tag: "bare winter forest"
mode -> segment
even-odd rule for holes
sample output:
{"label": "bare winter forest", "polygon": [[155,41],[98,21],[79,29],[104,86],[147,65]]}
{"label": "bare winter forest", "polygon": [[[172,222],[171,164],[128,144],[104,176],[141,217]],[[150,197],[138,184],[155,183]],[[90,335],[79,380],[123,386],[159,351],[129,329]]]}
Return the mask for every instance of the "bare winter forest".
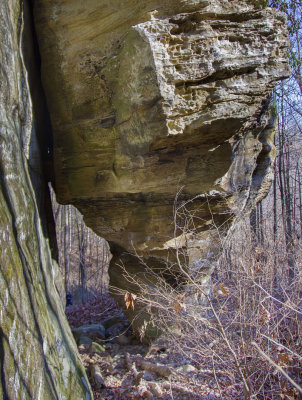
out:
{"label": "bare winter forest", "polygon": [[[151,347],[141,344],[131,334],[131,329],[125,320],[119,326],[120,330],[114,332],[102,342],[104,352],[89,352],[83,343],[80,349],[85,365],[90,368],[96,398],[133,398],[192,399],[196,398],[221,399],[295,399],[302,398],[302,155],[302,56],[301,51],[302,27],[301,17],[302,5],[299,0],[271,0],[271,6],[280,9],[287,16],[291,43],[288,56],[291,64],[292,76],[277,87],[272,98],[278,118],[278,130],[274,140],[277,152],[274,168],[274,182],[268,196],[260,202],[250,216],[237,216],[240,221],[235,229],[217,244],[223,253],[215,263],[211,290],[205,293],[200,287],[195,288],[207,299],[202,310],[183,304],[181,293],[162,282],[150,297],[147,287],[141,286],[141,294],[137,297],[126,292],[126,306],[146,308],[153,316],[154,322],[165,334],[165,345],[155,341]],[[88,323],[103,321],[105,317],[120,315],[120,311],[113,301],[108,300],[108,269],[111,256],[108,244],[86,227],[80,214],[74,207],[58,205],[53,195],[53,211],[56,224],[60,266],[64,279],[66,292],[72,295],[74,305],[66,308],[72,328]],[[176,199],[174,208],[175,223],[181,232],[194,234],[194,220],[183,204],[178,204]],[[189,284],[195,286],[196,276],[189,275],[180,260],[178,266],[187,277]],[[213,225],[211,229],[221,232],[225,227]],[[106,382],[99,383],[98,372]],[[128,275],[130,281],[136,278]],[[141,340],[145,336],[142,329]]]}

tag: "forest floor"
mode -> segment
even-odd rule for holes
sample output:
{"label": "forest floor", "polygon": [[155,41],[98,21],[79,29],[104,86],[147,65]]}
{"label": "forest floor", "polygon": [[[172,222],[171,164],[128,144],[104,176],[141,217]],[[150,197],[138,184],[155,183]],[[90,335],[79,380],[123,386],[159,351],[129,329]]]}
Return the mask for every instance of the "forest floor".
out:
{"label": "forest floor", "polygon": [[[238,392],[230,382],[227,371],[214,371],[210,358],[205,363],[205,367],[202,371],[191,359],[186,359],[177,349],[170,346],[162,338],[149,345],[141,344],[132,333],[125,318],[124,328],[120,327],[116,330],[112,330],[111,335],[105,339],[95,339],[103,348],[103,352],[92,351],[89,344],[79,344],[79,352],[91,383],[95,399],[131,399],[135,400],[144,399],[159,399],[166,400],[170,399],[181,400],[209,399],[210,400],[226,398],[231,399],[239,399]],[[72,329],[84,325],[101,323],[110,317],[121,315],[121,310],[108,295],[103,298],[83,305],[69,306],[65,311]],[[222,379],[225,383],[223,398],[220,393],[221,387],[217,387],[217,378],[216,373],[220,375],[220,385],[221,383],[221,374],[225,375]]]}
{"label": "forest floor", "polygon": [[[255,385],[254,394],[246,397],[238,371],[233,368],[229,353],[220,357],[214,362],[212,345],[215,345],[215,354],[219,348],[219,343],[215,340],[201,350],[200,339],[212,340],[204,329],[195,332],[197,339],[193,341],[186,336],[166,339],[162,337],[148,345],[139,341],[133,334],[130,324],[119,307],[112,298],[107,295],[86,304],[67,307],[66,314],[72,329],[99,323],[104,333],[85,338],[89,341],[83,343],[83,329],[81,336],[77,337],[79,353],[88,375],[94,395],[94,399],[117,400],[143,400],[147,399],[178,400],[213,400],[217,399],[240,400],[248,398],[258,400],[293,400],[302,399],[301,395],[275,368],[250,352],[246,360],[250,373],[249,384]],[[282,312],[282,320],[279,324],[279,334],[285,337],[290,333],[291,345],[296,350],[288,355],[282,347],[270,352],[275,358],[275,364],[281,365],[300,386],[302,382],[300,348],[301,339],[294,328],[297,320],[286,320]],[[229,329],[235,329],[230,336],[233,348],[240,348],[240,339],[237,333],[236,323],[233,328],[228,324]],[[276,309],[280,314],[280,306]],[[258,380],[261,387],[257,388]]]}

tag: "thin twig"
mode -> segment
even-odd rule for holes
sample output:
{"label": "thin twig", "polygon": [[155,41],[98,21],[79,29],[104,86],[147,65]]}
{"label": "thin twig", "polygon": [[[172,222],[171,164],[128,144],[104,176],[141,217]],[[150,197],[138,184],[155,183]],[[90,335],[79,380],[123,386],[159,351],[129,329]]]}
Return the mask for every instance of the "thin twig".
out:
{"label": "thin twig", "polygon": [[266,338],[266,339],[283,348],[294,355],[295,356],[301,360],[302,360],[302,357],[298,354],[293,351],[287,347],[283,345],[282,344],[275,341],[271,338],[267,336],[264,334],[260,333],[261,335],[262,336]]}
{"label": "thin twig", "polygon": [[302,315],[302,312],[301,312],[287,304],[277,299],[268,292],[260,285],[258,284],[254,281],[254,284],[267,294],[267,295],[280,304],[281,304],[295,312],[301,315]]}
{"label": "thin twig", "polygon": [[301,393],[302,393],[302,389],[301,386],[296,383],[283,369],[270,358],[267,354],[263,352],[259,346],[254,341],[252,342],[251,342],[253,346],[255,346],[259,353],[271,364],[282,374],[286,377],[293,386]]}

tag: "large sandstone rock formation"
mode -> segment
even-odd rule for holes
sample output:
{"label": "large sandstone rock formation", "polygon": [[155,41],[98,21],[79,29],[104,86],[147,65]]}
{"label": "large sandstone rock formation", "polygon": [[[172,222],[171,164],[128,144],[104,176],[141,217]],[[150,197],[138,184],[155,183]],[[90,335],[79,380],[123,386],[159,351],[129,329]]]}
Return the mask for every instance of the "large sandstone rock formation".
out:
{"label": "large sandstone rock formation", "polygon": [[28,81],[21,50],[24,25],[23,21],[22,2],[15,0],[0,1],[0,167],[1,171],[0,192],[0,233],[1,237],[0,258],[0,398],[6,400],[90,399],[92,396],[85,372],[78,355],[76,346],[66,319],[55,283],[58,272],[58,266],[52,258],[47,239],[40,220],[38,203],[29,171],[29,157],[32,168],[37,168],[37,144],[35,140],[33,121],[32,103],[29,94]]}
{"label": "large sandstone rock formation", "polygon": [[[214,221],[219,225],[230,219],[230,213],[246,213],[266,192],[270,182],[270,170],[273,157],[274,116],[268,98],[274,85],[289,72],[285,54],[286,42],[285,21],[281,15],[270,9],[257,10],[247,1],[201,0],[35,0],[35,22],[42,62],[42,72],[54,137],[54,160],[57,195],[61,202],[74,204],[82,211],[89,226],[109,241],[114,255],[111,267],[111,283],[127,289],[127,282],[122,278],[117,264],[121,258],[129,272],[135,274],[143,267],[129,253],[134,249],[151,267],[160,268],[169,250],[186,243],[191,265],[200,268],[209,265],[209,254],[215,250],[215,231],[208,229]],[[1,267],[0,278],[0,397],[7,399],[89,399],[92,395],[59,299],[60,281],[57,277],[57,266],[48,244],[49,232],[43,200],[43,188],[48,180],[40,172],[42,164],[50,164],[52,148],[38,87],[31,78],[31,95],[35,102],[35,125],[21,46],[24,22],[21,5],[28,6],[26,1],[9,0],[0,2],[0,86],[0,165],[1,169],[0,198]],[[195,211],[197,235],[191,238],[176,231],[179,240],[174,240],[173,208],[175,193],[182,187],[182,201],[197,197],[187,205]],[[31,50],[27,48],[27,68],[39,79]],[[44,163],[40,164],[38,139],[44,151]]]}
{"label": "large sandstone rock formation", "polygon": [[60,202],[74,204],[84,215],[86,223],[96,232],[109,241],[114,257],[111,264],[111,283],[122,288],[128,287],[117,264],[122,261],[131,274],[140,270],[138,260],[127,254],[134,250],[152,267],[159,266],[161,261],[166,259],[168,250],[183,243],[184,234],[174,241],[173,206],[176,193],[182,187],[182,201],[198,196],[189,206],[195,210],[197,234],[192,239],[185,237],[191,265],[209,265],[203,262],[216,246],[215,234],[209,228],[212,224],[230,226],[230,212],[237,215],[247,212],[267,193],[271,180],[271,165],[275,155],[272,141],[275,130],[275,117],[270,106],[269,96],[277,81],[288,75],[286,22],[280,14],[270,8],[259,9],[250,1],[202,0],[147,0],[91,0],[87,1],[35,0],[35,20],[42,61],[42,78],[47,97],[54,135],[56,190]]}

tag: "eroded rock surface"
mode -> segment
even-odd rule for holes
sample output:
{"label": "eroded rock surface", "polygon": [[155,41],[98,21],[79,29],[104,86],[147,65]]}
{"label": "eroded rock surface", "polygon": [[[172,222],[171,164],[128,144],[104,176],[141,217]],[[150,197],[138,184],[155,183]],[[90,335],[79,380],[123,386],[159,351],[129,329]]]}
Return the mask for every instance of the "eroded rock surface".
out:
{"label": "eroded rock surface", "polygon": [[219,226],[227,221],[231,222],[230,213],[238,214],[248,212],[255,203],[267,193],[271,180],[271,165],[275,155],[272,140],[275,130],[275,117],[269,102],[270,93],[278,81],[289,74],[286,52],[287,43],[286,22],[281,14],[269,8],[256,9],[251,2],[217,0],[207,1],[105,0],[73,1],[35,0],[35,20],[42,61],[42,77],[52,121],[55,146],[56,191],[60,202],[73,204],[80,209],[89,227],[109,241],[114,257],[111,263],[111,283],[127,289],[117,264],[121,258],[130,274],[139,271],[138,261],[126,253],[135,250],[153,267],[159,266],[161,260],[165,260],[168,250],[175,247],[173,216],[173,205],[176,193],[182,187],[182,201],[198,196],[190,205],[198,218],[196,226],[199,235],[192,240],[188,237],[179,237],[177,244],[188,246],[191,265],[202,267],[204,258],[215,249],[215,234],[208,229],[214,221]]}
{"label": "eroded rock surface", "polygon": [[90,387],[67,322],[55,283],[57,281],[58,267],[51,255],[48,242],[42,229],[36,196],[29,172],[28,164],[32,138],[33,120],[32,106],[29,93],[27,75],[24,65],[21,48],[23,31],[22,1],[8,0],[0,3],[0,154],[0,233],[1,237],[0,260],[0,398],[5,400],[88,399],[92,398]]}

